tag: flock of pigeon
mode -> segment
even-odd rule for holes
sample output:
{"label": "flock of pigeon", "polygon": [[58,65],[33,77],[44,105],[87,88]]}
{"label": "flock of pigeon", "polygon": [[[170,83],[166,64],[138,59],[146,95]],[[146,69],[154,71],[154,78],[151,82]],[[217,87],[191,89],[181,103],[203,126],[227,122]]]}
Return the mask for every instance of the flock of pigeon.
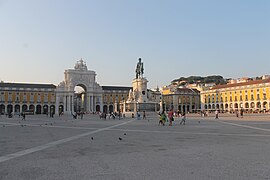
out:
{"label": "flock of pigeon", "polygon": [[[119,137],[118,140],[121,141],[124,139],[121,137]],[[94,140],[94,137],[91,137],[91,140]],[[124,133],[125,136],[128,134]]]}

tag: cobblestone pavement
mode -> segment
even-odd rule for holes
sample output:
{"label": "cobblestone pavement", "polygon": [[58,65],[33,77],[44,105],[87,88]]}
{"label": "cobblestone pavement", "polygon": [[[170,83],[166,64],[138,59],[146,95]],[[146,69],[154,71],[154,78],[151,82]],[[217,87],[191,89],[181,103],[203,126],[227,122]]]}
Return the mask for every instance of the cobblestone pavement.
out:
{"label": "cobblestone pavement", "polygon": [[158,126],[158,115],[147,113],[147,119],[136,120],[131,118],[121,119],[108,119],[104,120],[95,115],[85,115],[83,119],[74,119],[70,116],[65,116],[51,118],[41,115],[27,116],[24,122],[19,117],[9,118],[2,116],[0,120],[0,180],[15,180],[19,179],[26,180],[73,180],[106,179],[110,180],[127,179],[196,179],[204,180],[215,179],[236,179],[240,180],[269,179],[270,175],[270,158],[269,154],[270,144],[270,114],[244,114],[244,118],[238,118],[232,114],[220,114],[219,119],[215,119],[212,113],[208,118],[193,114],[188,114],[186,125],[179,125],[180,118],[176,118],[172,126]]}

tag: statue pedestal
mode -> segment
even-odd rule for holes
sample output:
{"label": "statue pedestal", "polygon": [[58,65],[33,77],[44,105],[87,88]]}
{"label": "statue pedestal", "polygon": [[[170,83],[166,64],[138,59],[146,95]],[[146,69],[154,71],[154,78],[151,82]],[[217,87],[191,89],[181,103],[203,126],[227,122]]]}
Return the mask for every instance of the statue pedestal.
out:
{"label": "statue pedestal", "polygon": [[144,103],[148,102],[147,93],[147,86],[148,80],[145,78],[136,78],[138,79],[134,79],[132,82],[133,89],[133,93],[135,101],[136,102],[140,103]]}

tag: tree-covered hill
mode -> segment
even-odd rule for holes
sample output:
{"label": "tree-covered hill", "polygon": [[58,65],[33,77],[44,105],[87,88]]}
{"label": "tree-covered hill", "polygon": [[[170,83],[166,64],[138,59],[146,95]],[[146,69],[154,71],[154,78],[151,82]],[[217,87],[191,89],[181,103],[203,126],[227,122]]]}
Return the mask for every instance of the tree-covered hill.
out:
{"label": "tree-covered hill", "polygon": [[212,75],[210,76],[203,77],[199,76],[182,77],[181,77],[172,81],[171,84],[177,84],[181,85],[190,84],[194,84],[194,83],[198,84],[215,83],[216,85],[221,84],[226,84],[226,81],[222,76],[218,75]]}

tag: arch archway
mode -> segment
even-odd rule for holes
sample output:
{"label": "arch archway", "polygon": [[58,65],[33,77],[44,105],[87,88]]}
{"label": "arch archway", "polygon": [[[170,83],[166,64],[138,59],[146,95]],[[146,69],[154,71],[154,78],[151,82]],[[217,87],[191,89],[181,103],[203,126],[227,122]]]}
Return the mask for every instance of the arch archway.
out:
{"label": "arch archway", "polygon": [[35,107],[32,103],[29,107],[29,110],[33,112],[35,111]]}
{"label": "arch archway", "polygon": [[36,114],[41,114],[41,105],[37,105],[36,108]]}
{"label": "arch archway", "polygon": [[261,107],[261,103],[259,102],[258,101],[256,105],[257,109],[260,109]]}
{"label": "arch archway", "polygon": [[59,105],[58,109],[59,115],[62,115],[64,111],[64,106],[63,105]]}
{"label": "arch archway", "polygon": [[43,114],[48,114],[49,112],[48,105],[44,105],[43,108]]}
{"label": "arch archway", "polygon": [[248,109],[249,107],[249,103],[247,101],[245,104],[245,108]]}
{"label": "arch archway", "polygon": [[113,106],[114,105],[109,105],[109,113],[115,112],[114,111],[113,109],[114,109]]}
{"label": "arch archway", "polygon": [[190,105],[187,105],[187,112],[190,112]]}
{"label": "arch archway", "polygon": [[21,105],[17,104],[15,106],[15,113],[18,114],[20,113],[20,106]]}
{"label": "arch archway", "polygon": [[55,105],[51,105],[50,108],[50,115],[53,116],[51,115],[55,114]]}
{"label": "arch archway", "polygon": [[27,110],[28,108],[26,104],[25,103],[22,107],[22,112],[28,111]]}
{"label": "arch archway", "polygon": [[108,106],[106,105],[105,105],[103,107],[103,113],[107,113],[105,114],[109,113],[107,112],[108,110]]}
{"label": "arch archway", "polygon": [[2,104],[0,106],[0,114],[4,114],[5,112],[5,106],[6,105]]}
{"label": "arch archway", "polygon": [[235,109],[238,109],[238,103],[235,103],[234,106]]}
{"label": "arch archway", "polygon": [[7,113],[9,114],[13,112],[13,106],[14,105],[8,104],[7,109]]}
{"label": "arch archway", "polygon": [[251,102],[250,106],[252,107],[250,108],[255,108],[255,103],[253,102]]}
{"label": "arch archway", "polygon": [[87,89],[85,85],[83,84],[77,84],[74,88],[74,102],[73,111],[76,112],[85,112],[87,109]]}
{"label": "arch archway", "polygon": [[96,105],[96,112],[100,112],[100,105]]}
{"label": "arch archway", "polygon": [[180,106],[179,104],[178,109],[181,113],[182,108],[181,104]]}

